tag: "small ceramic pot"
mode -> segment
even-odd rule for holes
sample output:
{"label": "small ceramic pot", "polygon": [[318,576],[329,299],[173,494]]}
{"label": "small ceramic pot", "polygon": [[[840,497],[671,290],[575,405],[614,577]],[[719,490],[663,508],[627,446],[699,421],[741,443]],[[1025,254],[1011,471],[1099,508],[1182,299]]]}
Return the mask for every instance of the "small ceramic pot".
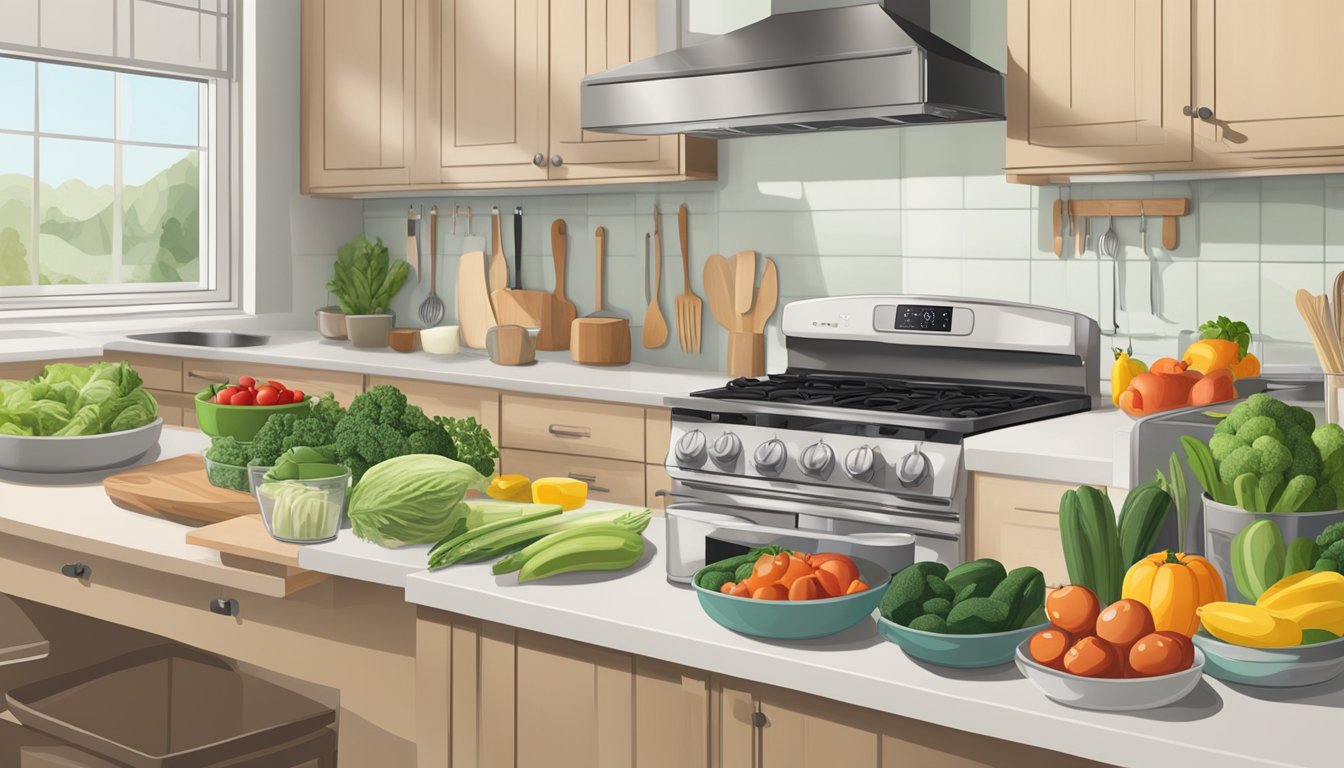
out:
{"label": "small ceramic pot", "polygon": [[389,344],[396,351],[404,353],[413,352],[418,348],[420,333],[419,329],[405,328],[393,328],[389,334]]}
{"label": "small ceramic pot", "polygon": [[453,325],[427,328],[420,331],[420,339],[422,348],[428,353],[438,355],[447,355],[458,354],[460,348],[459,341],[459,326]]}
{"label": "small ceramic pot", "polygon": [[346,316],[338,306],[327,306],[316,311],[319,332],[322,337],[333,340],[343,340],[347,338]]}
{"label": "small ceramic pot", "polygon": [[384,348],[388,346],[389,340],[389,335],[394,323],[394,315],[390,314],[358,315],[346,315],[346,331],[353,347]]}

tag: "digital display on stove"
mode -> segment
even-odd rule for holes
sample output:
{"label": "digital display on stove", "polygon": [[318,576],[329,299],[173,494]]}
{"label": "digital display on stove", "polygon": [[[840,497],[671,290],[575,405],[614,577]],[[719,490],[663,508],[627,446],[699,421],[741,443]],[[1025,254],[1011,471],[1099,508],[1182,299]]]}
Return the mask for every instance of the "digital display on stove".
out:
{"label": "digital display on stove", "polygon": [[894,330],[905,331],[951,332],[953,319],[953,308],[945,306],[923,305],[897,305]]}

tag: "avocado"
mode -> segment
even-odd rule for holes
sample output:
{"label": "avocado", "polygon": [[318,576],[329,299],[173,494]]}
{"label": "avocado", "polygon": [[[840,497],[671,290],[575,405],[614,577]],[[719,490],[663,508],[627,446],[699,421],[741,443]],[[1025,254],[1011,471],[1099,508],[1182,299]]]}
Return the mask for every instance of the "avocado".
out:
{"label": "avocado", "polygon": [[1009,608],[1001,602],[987,597],[972,597],[954,606],[947,618],[948,631],[953,634],[987,634],[1000,632],[1006,628],[1009,617]]}
{"label": "avocado", "polygon": [[948,633],[948,625],[942,617],[932,614],[919,615],[908,624],[909,628],[914,630],[942,634]]}

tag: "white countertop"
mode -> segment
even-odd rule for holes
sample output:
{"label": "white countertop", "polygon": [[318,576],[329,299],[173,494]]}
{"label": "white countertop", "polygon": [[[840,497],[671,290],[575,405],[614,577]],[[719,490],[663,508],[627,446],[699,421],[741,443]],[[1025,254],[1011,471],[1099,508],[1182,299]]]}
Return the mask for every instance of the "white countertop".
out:
{"label": "white countertop", "polygon": [[1207,677],[1183,702],[1150,712],[1121,714],[1092,712],[1061,706],[1047,699],[1010,664],[987,670],[946,670],[915,663],[879,636],[873,619],[836,636],[797,642],[761,641],[734,633],[713,622],[701,609],[692,590],[666,581],[663,520],[656,517],[645,534],[657,549],[635,570],[612,575],[572,574],[521,586],[512,575],[493,577],[487,563],[414,574],[407,580],[407,600],[421,605],[740,678],[803,691],[868,708],[1124,766],[1180,765],[1259,766],[1322,766],[1337,760],[1334,733],[1344,701],[1344,679],[1311,690],[1283,693],[1231,687]]}
{"label": "white countertop", "polygon": [[1106,408],[1000,429],[967,438],[964,443],[964,463],[969,471],[1074,484],[1091,484],[1123,488],[1129,487],[1129,446],[1134,420],[1118,409]]}
{"label": "white countertop", "polygon": [[40,474],[0,470],[0,533],[33,540],[93,556],[99,556],[199,580],[225,584],[263,594],[283,596],[274,579],[249,571],[223,565],[218,551],[186,543],[187,525],[123,509],[110,502],[100,482],[107,476],[137,466],[200,451],[209,445],[209,438],[194,430],[165,427],[158,446],[132,464],[107,470],[73,474]]}

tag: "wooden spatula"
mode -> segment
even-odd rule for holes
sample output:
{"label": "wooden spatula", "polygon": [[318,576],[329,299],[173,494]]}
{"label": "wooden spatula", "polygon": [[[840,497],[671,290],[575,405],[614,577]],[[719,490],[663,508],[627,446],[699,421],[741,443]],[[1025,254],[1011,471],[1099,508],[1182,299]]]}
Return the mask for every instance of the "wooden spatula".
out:
{"label": "wooden spatula", "polygon": [[571,342],[571,324],[577,316],[577,307],[565,296],[565,280],[567,256],[567,225],[563,219],[555,219],[551,228],[551,239],[555,276],[555,286],[546,325],[552,329],[548,346],[542,346],[539,339],[538,348],[556,350],[569,349]]}
{"label": "wooden spatula", "polygon": [[684,292],[675,298],[675,310],[679,345],[682,351],[699,355],[701,344],[702,300],[692,292],[689,274],[688,221],[688,209],[684,204],[678,207],[678,224],[683,268]]}
{"label": "wooden spatula", "polygon": [[704,286],[712,315],[717,323],[730,332],[737,330],[741,317],[734,311],[733,292],[733,270],[727,259],[719,254],[713,254],[706,259],[703,275]]}
{"label": "wooden spatula", "polygon": [[733,376],[759,377],[765,374],[764,327],[776,306],[778,297],[778,279],[775,265],[772,260],[766,258],[764,272],[759,289],[755,291],[751,309],[737,329],[730,333],[728,352],[728,375]]}
{"label": "wooden spatula", "polygon": [[752,251],[739,251],[734,257],[733,263],[735,272],[734,283],[734,311],[738,314],[746,314],[751,310],[755,288],[756,274],[756,253]]}
{"label": "wooden spatula", "polygon": [[487,281],[485,253],[479,251],[465,253],[460,257],[456,289],[456,302],[462,343],[471,348],[484,350],[487,330],[496,324]]}
{"label": "wooden spatula", "polygon": [[490,292],[508,288],[508,267],[503,248],[499,208],[497,206],[492,208],[492,233],[491,254],[488,270],[488,284]]}
{"label": "wooden spatula", "polygon": [[655,253],[653,275],[653,286],[649,304],[644,320],[642,338],[644,348],[653,349],[663,346],[669,337],[668,328],[660,306],[661,281],[663,260],[659,209],[655,203],[653,210],[654,223],[653,236]]}

